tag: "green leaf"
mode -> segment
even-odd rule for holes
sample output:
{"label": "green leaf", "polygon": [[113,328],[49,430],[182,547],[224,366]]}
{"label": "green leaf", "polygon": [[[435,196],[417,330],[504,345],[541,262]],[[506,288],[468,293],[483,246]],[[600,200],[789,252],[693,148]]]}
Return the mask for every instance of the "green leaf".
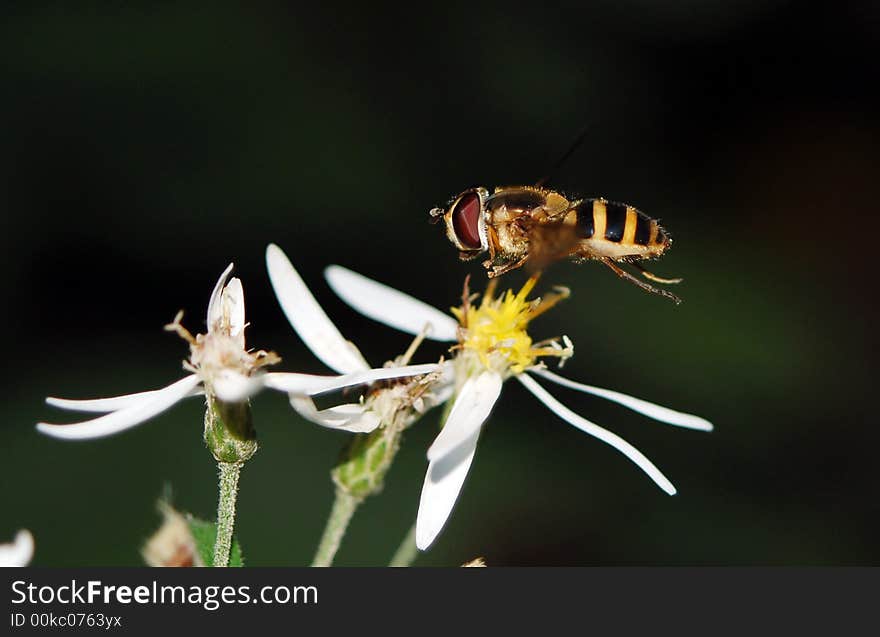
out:
{"label": "green leaf", "polygon": [[[213,555],[217,532],[216,523],[207,521],[190,516],[188,516],[188,522],[190,530],[196,543],[197,549],[203,561],[206,566],[213,566]],[[243,567],[243,558],[240,546],[236,538],[233,537],[229,563],[229,567]]]}

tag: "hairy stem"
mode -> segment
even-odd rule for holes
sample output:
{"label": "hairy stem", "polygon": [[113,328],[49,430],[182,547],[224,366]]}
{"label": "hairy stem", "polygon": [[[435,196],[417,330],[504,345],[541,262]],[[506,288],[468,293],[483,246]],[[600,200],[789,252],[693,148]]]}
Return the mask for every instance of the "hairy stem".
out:
{"label": "hairy stem", "polygon": [[[400,447],[403,432],[422,416],[423,408],[415,409],[416,399],[421,403],[429,387],[418,379],[407,381],[404,387],[395,387],[396,394],[381,389],[370,395],[368,407],[381,414],[382,426],[368,433],[358,434],[352,438],[343,451],[341,458],[331,472],[332,479],[337,488],[334,503],[313,562],[311,566],[331,566],[353,515],[363,499],[381,492],[385,478]],[[403,356],[396,359],[396,364],[407,365],[427,334],[423,330],[414,340]]]}
{"label": "hairy stem", "polygon": [[219,474],[219,495],[217,521],[217,531],[214,549],[213,566],[218,567],[228,567],[235,521],[238,483],[242,463],[238,462],[231,463],[223,462],[218,462]]}
{"label": "hairy stem", "polygon": [[413,524],[402,541],[392,558],[389,564],[390,567],[409,567],[414,562],[418,555],[418,551],[415,540],[416,532],[416,525]]}
{"label": "hairy stem", "polygon": [[326,567],[331,566],[353,515],[363,498],[351,494],[342,489],[337,489],[332,509],[327,521],[320,543],[313,560],[311,566],[316,567]]}

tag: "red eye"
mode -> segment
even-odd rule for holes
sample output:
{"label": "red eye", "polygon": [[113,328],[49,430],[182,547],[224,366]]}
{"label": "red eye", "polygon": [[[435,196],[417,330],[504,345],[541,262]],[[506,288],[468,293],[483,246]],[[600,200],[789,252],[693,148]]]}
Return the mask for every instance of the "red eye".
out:
{"label": "red eye", "polygon": [[469,192],[461,197],[456,203],[452,212],[452,222],[455,235],[463,247],[470,250],[479,250],[482,246],[479,231],[479,222],[481,211],[481,203],[478,194],[474,192]]}

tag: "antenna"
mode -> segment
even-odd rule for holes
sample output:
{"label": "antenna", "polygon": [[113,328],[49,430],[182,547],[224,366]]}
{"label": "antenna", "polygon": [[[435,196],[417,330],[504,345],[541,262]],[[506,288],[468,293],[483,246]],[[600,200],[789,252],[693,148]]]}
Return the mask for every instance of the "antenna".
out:
{"label": "antenna", "polygon": [[540,187],[550,180],[554,174],[570,157],[579,147],[583,142],[589,129],[588,125],[582,128],[569,146],[565,152],[547,172],[544,177],[537,181],[535,185]]}

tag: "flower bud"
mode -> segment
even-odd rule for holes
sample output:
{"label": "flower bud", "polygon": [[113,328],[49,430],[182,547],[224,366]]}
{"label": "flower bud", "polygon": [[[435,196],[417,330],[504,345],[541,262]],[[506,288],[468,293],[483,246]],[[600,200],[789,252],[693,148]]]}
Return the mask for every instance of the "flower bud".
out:
{"label": "flower bud", "polygon": [[382,427],[368,434],[359,434],[353,437],[349,443],[343,450],[340,460],[332,472],[332,478],[337,487],[354,496],[362,498],[380,492],[386,475],[400,444],[401,432],[391,427]]}
{"label": "flower bud", "polygon": [[249,401],[230,403],[221,401],[209,395],[205,415],[204,440],[217,462],[232,463],[242,463],[248,460],[256,453],[258,446]]}

